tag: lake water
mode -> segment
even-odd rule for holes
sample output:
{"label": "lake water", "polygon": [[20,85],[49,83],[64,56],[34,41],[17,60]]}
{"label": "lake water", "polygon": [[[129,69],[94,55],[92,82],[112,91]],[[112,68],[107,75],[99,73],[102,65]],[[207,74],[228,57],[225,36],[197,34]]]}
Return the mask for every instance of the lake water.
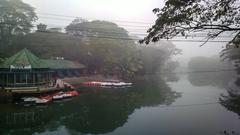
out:
{"label": "lake water", "polygon": [[0,135],[70,135],[93,134],[126,135],[147,135],[149,134],[156,135],[220,135],[226,133],[240,133],[240,113],[239,96],[233,95],[225,97],[222,95],[228,95],[227,89],[230,81],[227,77],[221,79],[215,74],[208,74],[202,75],[197,74],[193,75],[184,75],[176,76],[164,79],[158,76],[154,76],[142,77],[136,80],[132,88],[124,89],[95,89],[91,88],[79,89],[83,92],[78,96],[68,101],[64,101],[56,103],[52,103],[47,106],[23,107],[25,106],[10,104],[0,105]]}

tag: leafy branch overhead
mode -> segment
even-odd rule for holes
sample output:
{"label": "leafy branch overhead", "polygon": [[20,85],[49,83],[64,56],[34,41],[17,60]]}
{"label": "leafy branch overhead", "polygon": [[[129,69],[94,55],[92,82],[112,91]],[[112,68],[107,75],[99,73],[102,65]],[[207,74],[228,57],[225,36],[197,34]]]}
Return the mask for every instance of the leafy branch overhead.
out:
{"label": "leafy branch overhead", "polygon": [[183,36],[188,37],[187,33],[205,31],[203,32],[207,32],[206,37],[206,43],[209,39],[213,39],[217,37],[221,34],[225,32],[230,32],[235,35],[233,41],[239,36],[240,32],[240,6],[238,0],[179,0],[167,0],[164,7],[160,9],[161,8],[155,8],[153,11],[158,17],[155,23],[152,27],[148,29],[148,35],[142,40],[140,40],[140,43],[144,43],[148,44],[151,42],[156,42],[162,39],[170,39],[180,34]]}

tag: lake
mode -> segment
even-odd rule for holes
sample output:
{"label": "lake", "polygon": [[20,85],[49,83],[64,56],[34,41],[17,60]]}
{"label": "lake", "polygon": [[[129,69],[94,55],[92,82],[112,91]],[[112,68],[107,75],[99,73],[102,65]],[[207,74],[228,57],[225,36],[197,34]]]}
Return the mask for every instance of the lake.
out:
{"label": "lake", "polygon": [[239,96],[233,94],[228,87],[231,82],[234,78],[224,76],[220,77],[215,73],[208,73],[206,74],[184,74],[176,76],[165,77],[155,76],[150,76],[140,77],[134,81],[134,86],[130,88],[116,89],[89,88],[79,89],[81,92],[80,96],[68,100],[50,104],[46,106],[32,106],[26,107],[21,105],[11,104],[4,104],[0,105],[0,135],[69,135],[92,134],[125,135],[146,135],[150,134],[155,135],[219,135],[229,133],[240,133],[240,117]]}

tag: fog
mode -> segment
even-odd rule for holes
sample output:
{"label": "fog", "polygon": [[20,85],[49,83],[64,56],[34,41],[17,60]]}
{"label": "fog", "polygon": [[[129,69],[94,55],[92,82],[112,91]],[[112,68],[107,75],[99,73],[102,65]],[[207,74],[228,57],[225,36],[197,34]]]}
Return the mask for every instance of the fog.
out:
{"label": "fog", "polygon": [[[117,135],[177,135],[181,134],[188,135],[240,135],[240,44],[240,6],[238,0],[231,0],[227,1],[221,0],[142,0],[0,0],[0,131],[0,135],[11,135],[15,134],[40,135],[58,134],[65,135],[96,134]],[[154,43],[150,41],[158,41]]]}
{"label": "fog", "polygon": [[[126,0],[117,1],[115,0],[101,0],[103,1],[95,0],[90,0],[86,1],[82,0],[50,0],[22,0],[34,7],[36,11],[39,18],[38,23],[44,23],[48,25],[48,27],[61,27],[63,28],[67,25],[73,20],[75,16],[90,20],[104,20],[114,22],[128,30],[131,33],[137,33],[146,34],[147,29],[153,24],[156,18],[156,17],[151,10],[157,7],[162,7],[165,1],[153,0],[130,0],[132,1]],[[214,55],[218,55],[221,50],[226,44],[226,42],[210,42],[201,47],[200,46],[204,42],[172,42],[180,49],[182,49],[182,55],[175,56],[174,59],[179,60],[181,66],[185,67],[191,57],[198,56],[203,56],[210,57]],[[52,16],[48,14],[64,15],[68,17],[60,16]],[[196,38],[188,38],[188,40],[196,40]],[[224,39],[216,39],[219,40],[226,40]],[[202,40],[203,38],[199,39]]]}

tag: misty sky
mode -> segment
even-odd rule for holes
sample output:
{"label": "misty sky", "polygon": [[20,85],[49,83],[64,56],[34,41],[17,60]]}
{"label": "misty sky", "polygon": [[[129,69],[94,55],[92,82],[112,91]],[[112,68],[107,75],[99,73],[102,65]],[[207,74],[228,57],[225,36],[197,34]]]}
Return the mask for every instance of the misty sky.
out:
{"label": "misty sky", "polygon": [[[39,18],[38,23],[44,23],[51,27],[64,27],[70,23],[74,16],[92,20],[96,19],[101,20],[107,20],[112,21],[120,25],[126,25],[122,27],[125,27],[131,33],[146,33],[147,28],[151,26],[156,18],[156,16],[152,13],[152,9],[158,7],[162,7],[164,4],[164,0],[23,0],[23,1],[32,5],[35,9],[37,13]],[[198,47],[202,44],[200,43],[192,43],[174,42],[178,48],[183,49],[183,55],[177,57],[177,59],[182,60],[188,59],[193,56],[207,56],[218,55],[221,49],[226,43],[208,43],[202,47]],[[60,15],[73,16],[73,17],[51,16],[46,14],[55,14]],[[144,22],[148,24],[136,23],[139,22]],[[129,22],[135,22],[133,23],[127,23]]]}

